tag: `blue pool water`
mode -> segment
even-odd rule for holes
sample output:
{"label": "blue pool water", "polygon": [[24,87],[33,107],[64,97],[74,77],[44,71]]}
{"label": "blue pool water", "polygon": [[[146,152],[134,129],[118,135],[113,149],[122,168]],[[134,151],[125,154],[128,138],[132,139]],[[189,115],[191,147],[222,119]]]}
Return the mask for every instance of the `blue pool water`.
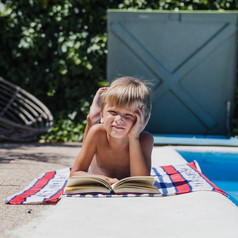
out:
{"label": "blue pool water", "polygon": [[179,150],[178,152],[189,162],[196,160],[201,168],[203,174],[214,183],[218,187],[226,192],[231,200],[238,206],[238,153],[209,152],[199,152],[183,151]]}

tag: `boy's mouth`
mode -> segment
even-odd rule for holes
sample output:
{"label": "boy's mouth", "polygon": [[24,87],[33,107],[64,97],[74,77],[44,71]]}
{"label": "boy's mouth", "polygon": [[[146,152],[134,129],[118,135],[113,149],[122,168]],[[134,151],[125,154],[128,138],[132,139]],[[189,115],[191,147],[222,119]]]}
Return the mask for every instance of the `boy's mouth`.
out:
{"label": "boy's mouth", "polygon": [[113,125],[111,126],[114,128],[120,130],[124,130],[124,127]]}

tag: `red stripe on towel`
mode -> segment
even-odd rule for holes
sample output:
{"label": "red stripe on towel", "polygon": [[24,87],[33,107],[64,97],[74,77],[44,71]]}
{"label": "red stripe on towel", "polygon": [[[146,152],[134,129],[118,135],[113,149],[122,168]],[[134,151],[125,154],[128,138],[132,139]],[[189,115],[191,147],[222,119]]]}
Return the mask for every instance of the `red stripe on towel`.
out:
{"label": "red stripe on towel", "polygon": [[191,188],[188,184],[187,182],[173,166],[163,166],[163,168],[165,171],[170,177],[173,183],[175,188],[176,188],[177,192],[176,194],[181,194],[191,192]]}
{"label": "red stripe on towel", "polygon": [[219,188],[212,182],[203,174],[199,171],[197,170],[196,166],[194,166],[190,163],[186,164],[191,167],[193,169],[205,180],[206,180],[206,182],[210,184],[214,189],[214,191],[218,192],[226,196],[227,196],[227,193]]}
{"label": "red stripe on towel", "polygon": [[56,203],[60,200],[61,196],[63,193],[63,189],[59,190],[61,191],[57,191],[59,192],[55,194],[52,198],[48,198],[44,199],[44,201],[43,202]]}
{"label": "red stripe on towel", "polygon": [[198,171],[197,168],[196,163],[194,161],[186,164],[188,165],[196,171]]}
{"label": "red stripe on towel", "polygon": [[51,197],[49,198],[44,199],[44,202],[57,203],[61,197],[64,191],[64,189],[66,185],[66,182],[68,181],[66,181],[63,187],[55,194]]}
{"label": "red stripe on towel", "polygon": [[31,196],[35,194],[41,190],[41,189],[47,185],[50,179],[54,178],[54,177],[56,173],[55,171],[51,171],[46,173],[45,174],[42,178],[38,179],[32,187],[26,190],[21,194],[14,197],[7,203],[12,204],[22,204],[25,200],[26,198]]}

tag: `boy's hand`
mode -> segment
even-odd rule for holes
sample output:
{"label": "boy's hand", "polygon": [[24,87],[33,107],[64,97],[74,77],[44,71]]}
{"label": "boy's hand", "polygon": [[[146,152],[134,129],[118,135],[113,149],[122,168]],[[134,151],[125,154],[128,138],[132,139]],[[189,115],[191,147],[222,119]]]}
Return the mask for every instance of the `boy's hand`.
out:
{"label": "boy's hand", "polygon": [[101,178],[108,182],[108,183],[112,185],[113,184],[119,181],[117,178],[113,178],[103,175],[97,175],[91,174],[92,176],[96,176]]}
{"label": "boy's hand", "polygon": [[99,122],[100,120],[100,111],[101,97],[103,92],[107,90],[107,88],[105,87],[101,87],[103,88],[99,88],[94,97],[92,104],[90,108],[89,117],[91,121],[92,125],[93,125]]}
{"label": "boy's hand", "polygon": [[112,185],[113,184],[119,181],[117,178],[113,178],[108,177],[104,178],[108,183]]}
{"label": "boy's hand", "polygon": [[136,112],[135,111],[136,121],[132,127],[128,134],[129,138],[132,137],[138,139],[140,134],[144,129],[148,122],[149,118],[148,117],[145,121],[144,114],[144,104],[142,107],[138,106],[138,108]]}

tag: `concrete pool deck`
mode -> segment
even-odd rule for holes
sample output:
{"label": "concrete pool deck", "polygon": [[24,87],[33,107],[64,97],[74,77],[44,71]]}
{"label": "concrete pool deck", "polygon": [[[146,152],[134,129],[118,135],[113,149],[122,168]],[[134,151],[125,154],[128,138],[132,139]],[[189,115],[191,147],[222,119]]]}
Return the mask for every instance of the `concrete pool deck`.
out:
{"label": "concrete pool deck", "polygon": [[[63,237],[67,236],[90,237],[102,237],[106,236],[113,237],[145,237],[149,236],[178,237],[222,237],[238,238],[237,228],[238,220],[238,207],[233,204],[229,199],[219,193],[203,191],[180,195],[164,197],[114,198],[63,198],[56,206],[44,206],[43,210],[38,216],[33,217],[32,221],[24,222],[14,229],[7,229],[3,237],[47,237]],[[16,150],[16,154],[24,152],[24,156],[28,158],[28,163],[34,165],[34,161],[30,161],[31,153],[33,157],[37,154],[44,154],[46,149],[51,152],[43,158],[47,159],[45,165],[49,163],[56,169],[60,168],[72,163],[79,150],[79,146],[66,146],[62,147],[58,146],[51,147],[37,146],[33,145],[27,153],[27,146],[19,147],[9,147],[10,150]],[[174,149],[179,148],[194,149],[190,147],[155,146],[153,152],[153,160],[159,159],[160,165],[175,164],[180,164],[186,162]],[[204,148],[194,147],[195,150],[222,150],[217,147]],[[227,147],[222,149],[238,152],[238,148],[229,148]],[[31,167],[35,174],[32,179],[36,177],[36,168]],[[1,158],[6,150],[2,149],[2,153]],[[9,206],[12,207],[26,207],[24,206]],[[30,207],[35,209],[36,205]]]}
{"label": "concrete pool deck", "polygon": [[153,134],[154,138],[154,144],[159,145],[185,145],[206,146],[229,146],[229,147],[233,146],[238,147],[238,138],[236,137],[222,136],[215,136],[189,135],[175,135],[169,134],[167,135]]}

